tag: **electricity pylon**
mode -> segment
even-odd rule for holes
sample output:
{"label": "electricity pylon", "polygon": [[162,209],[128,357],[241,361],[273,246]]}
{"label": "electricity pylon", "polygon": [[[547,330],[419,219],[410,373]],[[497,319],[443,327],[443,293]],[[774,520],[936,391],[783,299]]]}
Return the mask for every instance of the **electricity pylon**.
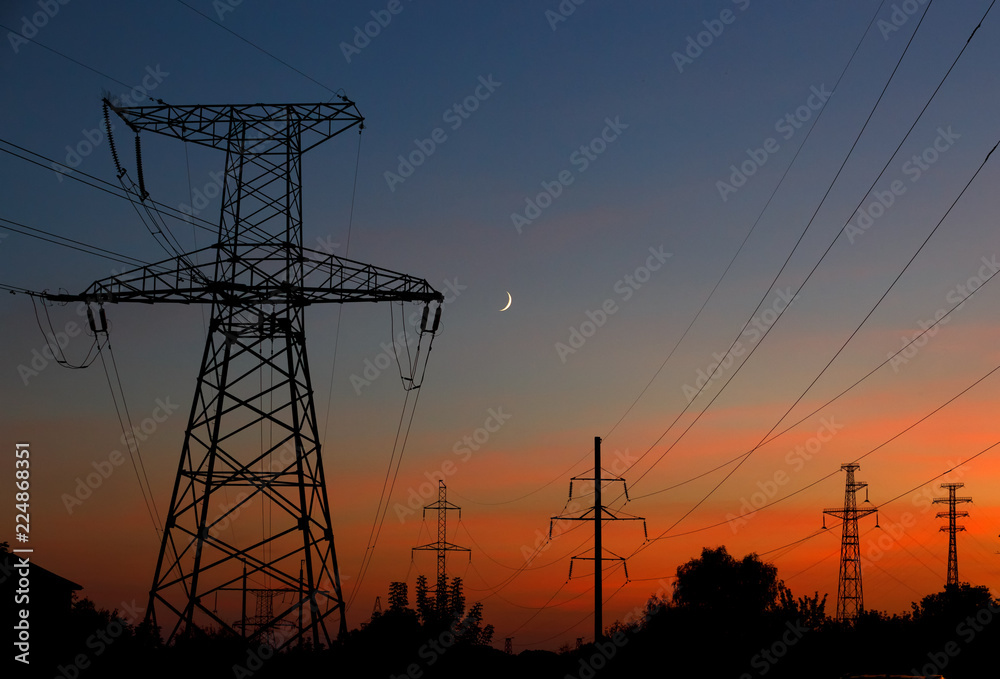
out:
{"label": "electricity pylon", "polygon": [[[572,568],[574,560],[591,560],[595,562],[594,581],[594,638],[595,643],[603,638],[603,596],[602,592],[603,576],[603,561],[608,559],[622,562],[626,579],[628,580],[627,564],[626,560],[603,547],[602,525],[604,521],[631,520],[642,521],[645,535],[647,539],[645,518],[631,515],[619,516],[623,511],[613,512],[601,503],[604,482],[622,482],[626,502],[628,498],[626,482],[622,477],[604,477],[602,473],[601,460],[601,437],[595,437],[594,442],[595,464],[594,477],[574,477],[570,478],[569,501],[573,499],[573,481],[588,481],[594,483],[594,505],[579,516],[555,516],[550,519],[549,539],[551,539],[555,520],[581,521],[592,521],[594,526],[594,556],[588,557],[578,555],[571,557],[569,575],[572,579]],[[611,558],[604,556],[606,550],[612,554]]]}
{"label": "electricity pylon", "polygon": [[966,531],[965,527],[957,524],[957,519],[968,517],[970,512],[962,510],[957,510],[957,504],[972,503],[972,497],[956,497],[957,489],[964,487],[964,483],[943,483],[940,488],[947,489],[949,494],[947,498],[935,498],[932,503],[937,504],[947,503],[949,507],[948,511],[937,513],[937,518],[947,518],[949,521],[948,525],[939,527],[940,532],[949,531],[949,543],[947,585],[955,585],[959,584],[956,533]]}
{"label": "electricity pylon", "polygon": [[855,622],[864,608],[858,525],[858,519],[876,512],[876,528],[878,524],[876,507],[857,508],[856,492],[864,488],[866,492],[865,504],[869,504],[867,493],[868,483],[854,481],[854,472],[861,467],[856,463],[842,464],[841,470],[846,471],[845,498],[843,508],[823,509],[825,529],[825,515],[833,516],[842,520],[842,536],[841,555],[837,602],[837,620],[841,622]]}
{"label": "electricity pylon", "polygon": [[[363,119],[353,102],[344,97],[334,103],[117,107],[104,101],[136,133],[137,165],[140,131],[153,132],[226,152],[218,241],[209,247],[95,282],[81,295],[47,295],[57,301],[211,304],[211,321],[164,529],[147,610],[147,620],[164,628],[168,642],[210,625],[259,642],[275,637],[275,629],[297,619],[297,630],[284,639],[281,648],[307,638],[317,647],[331,642],[330,616],[339,614],[339,633],[346,632],[345,607],[337,561],[305,340],[304,308],[310,304],[400,301],[425,303],[421,333],[437,330],[443,296],[423,280],[302,247],[301,154],[353,127],[363,128]],[[259,609],[251,620],[244,611],[248,577],[260,589],[290,595],[290,601]],[[243,619],[234,625],[205,605],[221,592],[233,597],[243,591]],[[261,525],[232,521],[255,500],[263,502]],[[432,328],[428,329],[427,312],[431,303],[438,304]],[[232,489],[239,502],[221,504]],[[139,165],[141,200],[147,197]]]}
{"label": "electricity pylon", "polygon": [[435,590],[437,609],[440,612],[447,610],[448,603],[447,598],[448,593],[446,569],[446,556],[449,551],[462,551],[471,553],[470,549],[453,544],[447,540],[447,510],[455,510],[459,511],[459,520],[461,520],[461,508],[447,500],[447,489],[443,480],[439,480],[439,492],[437,502],[424,506],[423,511],[424,518],[428,509],[437,511],[437,538],[435,542],[411,548],[411,554],[416,551],[435,551],[437,555],[437,577]]}

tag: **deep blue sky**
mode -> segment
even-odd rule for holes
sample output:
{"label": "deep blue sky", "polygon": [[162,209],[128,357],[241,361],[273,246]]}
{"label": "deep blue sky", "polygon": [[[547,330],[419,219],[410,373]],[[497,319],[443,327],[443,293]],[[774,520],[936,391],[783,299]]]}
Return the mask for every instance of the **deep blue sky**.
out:
{"label": "deep blue sky", "polygon": [[[305,243],[336,243],[335,253],[423,277],[446,293],[448,280],[462,291],[447,307],[393,501],[402,500],[498,407],[512,418],[448,483],[477,544],[495,560],[512,566],[565,501],[565,472],[584,456],[594,436],[608,433],[661,365],[749,231],[817,117],[786,139],[774,125],[838,81],[879,2],[585,2],[553,29],[546,14],[557,2],[409,2],[349,63],[340,47],[389,3],[241,2],[220,23],[309,76],[305,77],[173,0],[139,3],[70,1],[37,32],[37,41],[121,82],[138,85],[151,72],[165,74],[149,94],[173,104],[324,101],[341,88],[367,118],[360,146],[353,130],[312,151],[304,161]],[[839,241],[774,333],[681,445],[641,481],[635,494],[657,490],[716,466],[756,443],[820,370],[897,275],[1000,137],[997,97],[1000,17],[990,14],[876,188],[901,180],[907,191],[864,235]],[[131,469],[115,474],[78,513],[68,515],[58,498],[115,446],[119,434],[103,372],[47,368],[25,385],[17,370],[43,343],[27,297],[2,296],[4,440],[31,439],[49,451],[40,467],[37,539],[53,564],[108,607],[147,588],[156,548]],[[609,450],[646,451],[686,404],[683,390],[738,333],[822,199],[917,25],[919,14],[901,20],[886,3],[822,116],[749,241],[697,324],[630,414],[608,439]],[[388,308],[345,308],[338,333],[335,308],[310,310],[310,348],[342,569],[357,573],[404,393],[391,369],[357,394],[351,382],[391,336]],[[988,285],[904,369],[879,372],[848,402],[825,412],[850,424],[786,489],[797,489],[885,440],[996,365],[995,291]],[[995,226],[997,163],[993,158],[880,309],[806,399],[816,406],[859,378],[898,347],[1000,248]],[[796,288],[862,199],[990,3],[935,1],[866,130],[777,286]],[[114,347],[133,410],[149,414],[156,398],[173,397],[182,410],[151,437],[145,453],[161,509],[166,505],[204,336],[204,317],[194,308],[113,307]],[[1,137],[59,161],[101,125],[101,92],[123,95],[125,86],[34,44],[13,45],[3,31]],[[153,262],[165,257],[126,202],[3,154],[0,216]],[[970,404],[935,421],[934,431],[867,458],[862,472],[887,500],[997,440],[995,429],[981,414],[996,406],[988,381]],[[819,510],[842,497],[842,477],[834,477],[736,534],[724,527],[647,549],[629,564],[632,578],[667,576],[703,545],[728,544],[732,553],[763,552],[803,537],[817,527]],[[486,603],[501,638],[516,632],[519,644],[553,646],[587,633],[585,597],[520,624],[560,586],[574,546],[558,543],[545,554],[550,567],[528,573]],[[0,283],[34,289],[80,290],[120,265],[11,233],[0,241]],[[170,205],[185,203],[222,167],[222,155],[144,134],[144,172],[151,196]],[[768,454],[763,450],[675,532],[720,521],[785,464],[785,452],[821,427],[818,415]],[[898,561],[897,582],[873,570],[871,605],[894,611],[937,587],[944,546],[928,513],[919,536],[929,568]],[[392,580],[405,578],[408,547],[428,540],[416,519],[400,522],[390,513],[376,559],[349,621],[355,625]],[[680,518],[721,476],[631,505],[656,535]],[[982,499],[969,530],[995,536],[996,483],[969,473],[969,494]],[[565,170],[574,181],[520,234],[510,218]],[[722,200],[717,185],[771,137],[778,147],[738,192]],[[605,325],[563,363],[557,348],[608,298],[618,306]],[[384,177],[439,127],[447,137],[413,174],[391,191]],[[648,262],[650,247],[672,255],[627,301],[615,286]],[[834,537],[776,562],[790,576],[838,550]],[[510,572],[474,550],[475,571],[464,573],[471,589],[499,583]],[[933,146],[941,128],[958,135],[916,181],[905,161]],[[474,94],[483,80],[499,83],[456,130],[444,113]],[[643,602],[656,584],[629,584],[609,605],[608,621]],[[724,13],[731,21],[680,71],[674,58]],[[608,119],[624,125],[584,171],[572,155],[604,132]],[[835,592],[836,556],[790,585]],[[113,181],[113,163],[103,140],[80,164],[81,170]],[[39,8],[36,2],[4,2],[0,22],[19,31]],[[210,235],[179,224],[175,235],[189,249],[208,245]],[[104,571],[80,551],[86,543],[130,572]],[[123,164],[134,174],[131,134],[116,135]],[[681,431],[674,429],[629,476],[636,478]],[[136,515],[120,532],[103,525],[125,507]],[[630,554],[642,538],[623,528],[616,552]],[[71,309],[52,309],[57,328],[74,319]],[[218,19],[213,2],[191,0],[191,6]],[[66,351],[79,358],[89,343],[76,339]],[[358,162],[349,254],[347,225]],[[202,214],[217,219],[218,198]]]}

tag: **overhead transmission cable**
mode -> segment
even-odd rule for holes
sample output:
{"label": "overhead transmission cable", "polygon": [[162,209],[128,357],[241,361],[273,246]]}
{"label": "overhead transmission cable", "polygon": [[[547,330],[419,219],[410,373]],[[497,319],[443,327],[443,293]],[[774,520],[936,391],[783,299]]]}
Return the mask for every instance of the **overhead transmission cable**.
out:
{"label": "overhead transmission cable", "polygon": [[[620,417],[602,438],[607,439],[625,419],[638,402],[642,398],[670,360],[709,304],[759,224],[776,195],[826,110],[825,106],[811,122],[803,139],[742,241],[697,311],[650,379]],[[859,50],[882,8],[887,0],[882,0],[854,48],[849,59],[835,81],[830,93],[835,93],[846,72],[854,61]],[[483,505],[497,505],[513,503],[531,496],[567,475],[581,463],[590,457],[589,451],[566,470],[542,486],[522,496],[501,502],[478,502],[460,495],[464,499]],[[585,497],[593,493],[586,493],[580,497]]]}
{"label": "overhead transmission cable", "polygon": [[[751,451],[751,453],[757,450],[792,411],[830,367],[878,308],[940,227],[981,171],[992,154],[1000,144],[999,140],[992,148],[943,215],[889,286],[862,320],[844,341],[833,356],[799,396],[773,426],[768,431]],[[667,531],[671,530],[688,516],[721,487],[749,458],[749,454],[744,457],[703,498],[677,520]]]}
{"label": "overhead transmission cable", "polygon": [[[646,471],[641,474],[637,480],[633,482],[633,486],[653,469],[659,461],[675,447],[684,436],[697,422],[701,417],[711,406],[736,376],[749,360],[755,351],[762,345],[764,341],[780,320],[783,315],[785,310],[778,314],[774,322],[767,328],[758,341],[750,351],[746,357],[729,377],[719,390],[705,407],[684,430],[678,438],[666,448],[666,449],[650,466]],[[892,160],[898,152],[901,147],[923,115],[927,108],[933,100],[943,84],[964,52],[976,31],[978,30],[979,26],[977,25],[976,29],[974,29],[968,40],[963,46],[961,50],[952,63],[948,70],[942,78],[933,92],[930,96],[918,115],[885,164],[881,171],[876,178],[871,184],[869,188],[859,202],[857,207],[852,210],[851,215],[855,214],[859,208],[863,203],[865,198],[869,195],[880,178],[882,177]],[[812,223],[833,187],[836,182],[848,159],[852,153],[860,137],[878,106],[878,102],[877,101],[864,126],[856,138],[848,154],[830,185],[810,219],[807,225],[807,230]],[[820,258],[812,268],[803,281],[799,285],[796,291],[796,295],[799,293],[825,259],[827,255],[832,249],[833,246],[846,229],[846,228],[849,223],[849,219],[833,238]],[[768,289],[768,293],[770,292],[781,273],[787,265],[805,233],[803,232],[792,251],[789,255],[778,274],[774,279]],[[651,446],[644,454],[626,470],[626,472],[637,464],[653,448]],[[661,440],[674,425],[680,417],[679,415],[674,421],[660,437],[657,441]],[[767,293],[765,293],[757,307],[751,315],[751,320],[766,298]],[[879,97],[879,101],[880,101],[892,79],[892,74],[882,91]],[[918,22],[918,25],[910,39],[910,42],[907,43],[907,51],[913,38],[919,30],[920,25]],[[894,75],[906,51],[905,49],[896,65],[896,67],[893,71]],[[925,12],[921,17],[921,23],[930,5],[929,3],[927,8],[925,8]],[[978,174],[979,170],[978,170],[969,181],[969,184]],[[965,190],[968,186],[968,183],[959,196],[959,199],[963,195]],[[734,346],[740,335],[737,335],[737,339],[733,341]],[[688,409],[685,407],[681,414],[682,415]],[[688,405],[694,401],[696,399],[692,399]],[[993,6],[992,2],[990,6],[991,8]],[[988,14],[989,10],[988,8],[986,12]],[[709,382],[712,380],[708,380],[706,384]],[[982,163],[985,164],[985,159]],[[955,206],[953,202],[952,207]],[[951,209],[949,206],[949,213]],[[936,225],[935,230],[938,229]],[[731,345],[730,350],[733,349]],[[940,221],[938,225],[940,227]],[[700,389],[698,393],[702,391]],[[981,164],[980,171],[982,168]],[[942,217],[943,222],[944,217]],[[703,389],[705,385],[701,388]]]}
{"label": "overhead transmission cable", "polygon": [[336,95],[339,91],[333,89],[319,81],[250,40],[182,0],[175,0],[180,4],[229,33],[238,39],[249,45],[267,56],[326,90]]}

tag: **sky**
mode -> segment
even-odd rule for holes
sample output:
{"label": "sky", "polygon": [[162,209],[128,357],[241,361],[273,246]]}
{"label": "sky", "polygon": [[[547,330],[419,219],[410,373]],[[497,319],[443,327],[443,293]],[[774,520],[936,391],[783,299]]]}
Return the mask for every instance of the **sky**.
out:
{"label": "sky", "polygon": [[[113,183],[115,170],[103,129],[101,95],[184,104],[311,103],[345,93],[365,118],[363,134],[352,130],[307,153],[303,161],[304,244],[421,278],[446,295],[442,319],[370,566],[358,584],[406,396],[390,347],[412,305],[315,306],[307,310],[308,346],[339,565],[351,602],[348,625],[363,623],[393,581],[434,574],[433,555],[410,548],[435,540],[434,522],[420,518],[442,475],[462,515],[449,516],[449,540],[472,550],[449,558],[448,568],[514,649],[555,648],[591,634],[592,564],[569,559],[592,548],[585,524],[549,521],[567,510],[569,477],[592,475],[594,436],[603,437],[604,470],[625,476],[630,502],[612,492],[610,507],[647,519],[648,543],[638,522],[607,523],[604,546],[627,559],[628,574],[608,563],[604,621],[625,618],[657,591],[668,593],[676,568],[708,546],[761,555],[797,595],[830,593],[827,611],[835,610],[841,528],[821,511],[844,504],[844,463],[855,461],[878,516],[860,520],[866,607],[897,613],[945,584],[947,539],[933,503],[943,481],[960,482],[973,501],[958,542],[961,579],[997,589],[1000,521],[997,406],[1000,327],[995,318],[1000,247],[995,225],[998,158],[986,156],[1000,138],[997,95],[1000,19],[988,1],[807,3],[749,0],[659,3],[559,2],[210,2],[88,3],[3,3],[0,221],[0,284],[20,289],[78,292],[126,266],[22,234],[16,223],[152,263],[168,258],[126,201],[53,171],[50,160]],[[38,563],[85,586],[82,593],[108,609],[146,598],[159,544],[99,360],[86,370],[65,370],[43,354],[50,320],[70,362],[82,362],[93,342],[76,307],[35,304],[24,294],[2,295],[2,445],[31,442],[31,542]],[[206,334],[207,308],[120,304],[107,306],[115,362],[134,423],[142,429],[141,456],[158,513],[166,512]],[[151,198],[217,223],[223,154],[144,133],[143,170]],[[208,246],[213,234],[173,220],[172,233],[187,251]],[[131,136],[120,125],[115,137],[123,166],[134,176]],[[40,166],[14,156],[12,143],[44,157]],[[949,314],[901,354],[888,358],[945,313]],[[92,489],[79,486],[100,469],[108,471]],[[577,485],[577,509],[589,500]]]}

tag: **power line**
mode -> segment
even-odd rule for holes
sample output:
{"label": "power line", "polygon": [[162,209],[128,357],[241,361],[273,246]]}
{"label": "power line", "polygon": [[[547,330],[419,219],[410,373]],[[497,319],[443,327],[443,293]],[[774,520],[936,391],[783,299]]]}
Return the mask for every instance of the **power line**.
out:
{"label": "power line", "polygon": [[25,40],[76,64],[101,76],[123,86],[128,89],[132,89],[134,87],[126,83],[80,61],[63,53],[40,42],[34,39],[25,37],[20,32],[10,28],[0,22],[0,27],[16,35]]}
{"label": "power line", "polygon": [[7,224],[7,228],[16,233],[54,244],[74,250],[131,266],[144,266],[148,264],[142,260],[89,244],[20,223],[0,216],[0,222]]}
{"label": "power line", "polygon": [[[767,439],[795,407],[833,363],[872,315],[903,275],[947,217],[985,165],[993,151],[1000,145],[1000,140],[991,150],[972,176],[963,187],[961,191],[904,267],[861,322],[851,333],[834,355],[800,395],[751,451],[756,451]],[[721,487],[749,458],[749,454],[736,464],[715,487],[670,527],[676,526],[694,511]]]}
{"label": "power line", "polygon": [[[132,201],[124,188],[78,169],[70,167],[48,157],[25,148],[8,140],[0,138],[0,143],[6,144],[31,155],[68,170],[62,176],[79,182],[124,200]],[[178,208],[161,203],[151,199],[146,199],[159,209],[168,211],[165,216],[182,221],[191,222],[193,226],[217,234],[218,230],[218,225],[199,217],[181,212]],[[21,159],[50,171],[54,168],[45,165],[40,162],[13,152],[0,146],[0,151]],[[75,175],[82,175],[98,183],[111,187],[110,189],[88,182]],[[169,212],[173,212],[184,216],[179,217]]]}
{"label": "power line", "polygon": [[[762,306],[776,283],[796,252],[828,197],[871,120],[901,63],[907,53],[929,7],[926,8],[872,108],[837,171],[792,248],[754,309],[724,354],[729,356],[743,333]],[[746,364],[784,314],[786,307],[766,330],[745,358],[707,404],[681,433],[647,469],[633,482],[633,486],[639,482],[674,448],[709,409]],[[721,367],[721,361],[706,381],[650,448],[625,470],[625,474],[641,461],[677,423],[712,380],[715,374]],[[812,270],[815,271],[846,227],[846,222]],[[879,175],[871,184],[873,188],[895,155],[895,151]],[[811,272],[796,289],[796,296],[811,276]],[[900,147],[909,134],[909,130],[901,141]],[[858,206],[863,203],[863,196]],[[872,190],[870,187],[865,196]],[[851,212],[852,216],[857,208]]]}
{"label": "power line", "polygon": [[[756,345],[752,348],[747,357],[737,368],[731,376],[727,380],[705,408],[699,414],[685,429],[681,434],[660,456],[637,480],[641,480],[645,475],[649,473],[662,458],[673,449],[685,434],[691,429],[725,389],[728,384],[732,381],[742,368],[749,360],[758,347],[760,347],[764,340],[770,333],[783,315],[783,312],[778,314],[776,321],[768,327]],[[892,160],[912,131],[927,109],[930,104],[953,69],[955,65],[961,57],[972,38],[978,28],[978,26],[973,31],[968,40],[962,48],[943,77],[942,77],[934,91],[930,96],[911,126],[887,161],[876,179],[872,183],[865,195],[866,198],[873,189],[875,185],[885,172]],[[992,152],[992,149],[982,163],[956,198],[931,232],[930,234],[911,259],[890,286],[889,288],[879,301],[875,304],[876,309],[881,302],[899,279],[919,252],[922,250],[927,241],[940,226],[943,221],[954,207],[958,200],[962,197],[972,181],[976,178]],[[827,247],[823,254],[806,277],[798,287],[795,294],[798,294],[809,280],[818,268],[832,248],[834,244],[844,232],[850,220],[847,221]],[[749,457],[749,454],[738,462],[735,468],[728,473],[717,486],[713,489],[678,521],[682,520],[714,493],[735,471],[739,469],[742,465]],[[798,398],[795,403],[797,404],[809,389],[825,372],[828,367],[832,364],[832,359],[831,362],[827,364],[809,387]],[[795,404],[794,404],[771,429],[768,433],[768,436],[791,411]],[[834,357],[835,359],[854,335],[857,331],[857,329],[852,334]],[[864,201],[864,197],[859,201],[858,206],[850,213],[853,215]],[[809,221],[810,225],[818,212],[819,208],[818,206]],[[750,451],[751,453],[755,450],[767,440],[767,436],[766,435],[759,445]],[[875,309],[873,308],[862,322],[862,324],[868,319]],[[829,194],[830,190],[829,188],[820,204],[821,205]],[[843,164],[840,170],[838,170],[837,176],[839,176],[840,172],[843,168]],[[893,77],[890,76],[889,82],[886,83],[886,88]],[[919,23],[916,30],[915,28],[914,36],[919,28]],[[989,11],[989,7],[984,15],[984,18]],[[734,346],[739,337],[737,335],[737,340],[734,340]],[[924,15],[922,15],[921,22],[926,13],[926,9]],[[910,43],[908,41],[907,47],[908,49]],[[632,466],[638,463],[638,459]],[[913,36],[911,36],[911,41],[912,43]],[[903,59],[901,54],[900,61]],[[858,142],[856,137],[855,144]],[[904,50],[904,56],[907,51]],[[836,176],[833,181],[836,182]],[[991,3],[990,8],[994,5]],[[897,69],[899,64],[897,61]],[[881,100],[881,96],[880,94],[879,100]],[[865,126],[867,126],[867,122],[866,120]],[[860,138],[860,134],[859,132],[858,138]],[[996,149],[996,145],[992,148]],[[859,324],[858,329],[861,329]],[[854,147],[852,145],[852,152]],[[851,156],[849,152],[848,157]],[[788,260],[786,258],[786,265]],[[776,276],[775,281],[778,280]],[[663,435],[667,434],[665,431]],[[893,72],[895,74],[895,68]],[[883,89],[883,95],[885,90]],[[874,108],[872,112],[874,114]],[[833,184],[831,184],[831,190]],[[878,103],[876,103],[877,108]],[[758,304],[758,309],[760,308]]]}
{"label": "power line", "polygon": [[[650,387],[698,320],[728,274],[736,260],[743,251],[749,239],[756,229],[774,198],[781,187],[826,110],[825,106],[819,112],[810,125],[801,143],[748,231],[736,251],[730,259],[720,276],[698,310],[653,376],[608,433],[604,435],[605,440],[625,418]],[[854,49],[847,63],[841,71],[832,87],[831,94],[836,92],[839,85],[847,71],[850,67],[881,9],[887,0],[882,0]]]}
{"label": "power line", "polygon": [[[802,141],[758,215],[712,289],[654,374],[611,428],[601,437],[607,439],[624,420],[652,385],[700,317],[726,277],[776,195],[826,110],[825,106],[811,123]],[[531,496],[567,475],[590,455],[586,453],[565,471],[542,486],[526,494],[510,500],[499,502],[478,502],[457,494],[464,499],[478,504],[489,505],[499,505],[513,503]],[[841,71],[833,85],[832,92],[836,92],[837,88],[848,70],[886,0],[882,0],[881,4],[874,14],[853,51],[847,63]]]}
{"label": "power line", "polygon": [[240,40],[256,49],[281,64],[333,94],[340,94],[340,91],[331,88],[288,63],[252,41],[244,37],[197,9],[182,0],[175,0],[180,4],[229,33]]}
{"label": "power line", "polygon": [[[891,364],[894,359],[904,352],[926,334],[939,325],[995,277],[1000,271],[993,272],[984,280],[983,284],[972,290],[951,308],[908,341],[904,345],[846,388],[786,428],[763,441],[760,446],[772,442],[798,426],[830,405],[854,389],[887,364]],[[633,501],[672,490],[708,475],[738,461],[754,452],[755,448],[741,454],[707,471],[685,480],[664,488],[631,498]],[[993,370],[975,382],[970,388],[989,376]]]}
{"label": "power line", "polygon": [[[1000,370],[1000,363],[998,365],[934,409],[867,452],[855,458],[852,462],[859,462],[902,436],[939,412],[975,387]],[[724,521],[683,532],[665,536],[666,531],[650,541],[675,538],[693,534],[730,524],[731,521],[749,517],[764,509],[768,508],[786,500],[838,474],[839,469],[829,473],[813,482],[782,497],[767,503],[750,512],[745,512]]]}

